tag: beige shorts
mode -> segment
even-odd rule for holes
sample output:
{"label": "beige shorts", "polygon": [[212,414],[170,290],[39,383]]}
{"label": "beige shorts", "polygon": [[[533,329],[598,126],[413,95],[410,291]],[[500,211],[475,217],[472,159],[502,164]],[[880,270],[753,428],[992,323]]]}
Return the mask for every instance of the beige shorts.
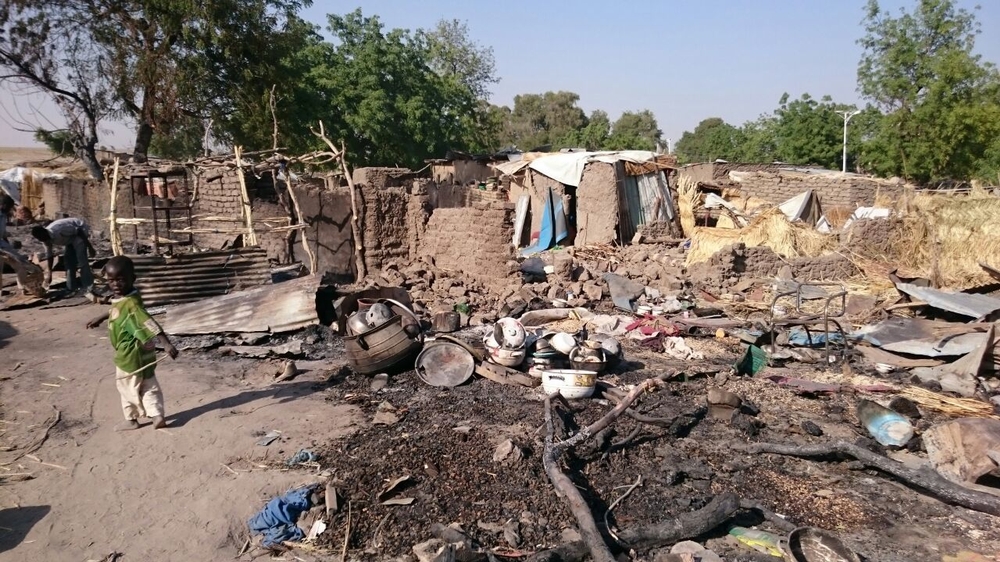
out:
{"label": "beige shorts", "polygon": [[122,407],[126,420],[137,420],[143,417],[151,418],[164,415],[163,404],[163,395],[155,376],[146,378],[135,376],[127,376],[128,373],[116,367],[116,385],[121,397]]}

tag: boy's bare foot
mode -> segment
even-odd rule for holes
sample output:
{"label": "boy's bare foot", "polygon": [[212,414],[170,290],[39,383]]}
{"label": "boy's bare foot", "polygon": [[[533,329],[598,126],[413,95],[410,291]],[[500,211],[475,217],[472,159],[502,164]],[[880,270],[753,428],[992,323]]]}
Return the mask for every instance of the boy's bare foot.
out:
{"label": "boy's bare foot", "polygon": [[115,431],[126,431],[138,429],[140,426],[137,420],[127,420],[118,424],[114,427]]}
{"label": "boy's bare foot", "polygon": [[152,425],[154,429],[158,429],[166,427],[166,424],[163,416],[156,416],[152,418]]}

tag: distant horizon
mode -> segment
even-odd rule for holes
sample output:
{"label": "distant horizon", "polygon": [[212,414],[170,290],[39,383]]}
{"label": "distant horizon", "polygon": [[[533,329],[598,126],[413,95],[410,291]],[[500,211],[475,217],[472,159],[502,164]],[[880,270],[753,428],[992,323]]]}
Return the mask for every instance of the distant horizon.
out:
{"label": "distant horizon", "polygon": [[[513,106],[514,95],[565,90],[580,94],[579,106],[588,114],[600,108],[614,120],[624,111],[652,110],[671,150],[684,133],[706,118],[717,117],[737,126],[774,110],[784,92],[796,99],[806,92],[817,99],[828,94],[838,103],[863,105],[856,90],[856,72],[862,49],[855,43],[862,35],[865,0],[807,5],[789,0],[767,0],[750,4],[710,0],[692,5],[661,2],[643,6],[641,12],[617,9],[591,0],[576,3],[571,11],[556,5],[512,1],[499,11],[456,0],[414,3],[400,0],[317,1],[301,15],[326,30],[326,13],[347,13],[360,6],[366,16],[378,15],[385,28],[431,28],[441,19],[466,21],[472,39],[493,49],[500,82],[492,88],[491,104]],[[14,96],[5,84],[0,90],[0,145],[11,148],[40,147],[32,133],[13,130],[20,121],[54,129],[61,119],[50,102]],[[977,37],[976,52],[993,64],[1000,62],[1000,5],[999,1],[974,11],[983,32]],[[135,133],[124,123],[104,122],[98,142],[109,150],[131,151]],[[897,15],[901,6],[911,10],[915,1],[894,0],[879,2],[885,10]],[[957,0],[956,5],[972,11],[974,1]]]}

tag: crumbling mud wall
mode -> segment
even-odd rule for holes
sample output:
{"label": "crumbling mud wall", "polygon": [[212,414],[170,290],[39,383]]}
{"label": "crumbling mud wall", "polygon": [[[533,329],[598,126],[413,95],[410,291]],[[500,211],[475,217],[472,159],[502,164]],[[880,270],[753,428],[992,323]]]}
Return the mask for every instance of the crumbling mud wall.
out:
{"label": "crumbling mud wall", "polygon": [[[576,219],[577,231],[575,245],[582,246],[593,244],[609,244],[616,241],[619,215],[619,204],[616,173],[614,165],[605,163],[590,163],[585,166],[581,181],[576,191]],[[567,213],[572,211],[568,208]]]}
{"label": "crumbling mud wall", "polygon": [[855,208],[861,206],[874,206],[877,193],[888,194],[899,193],[903,187],[903,183],[895,183],[859,175],[825,171],[810,173],[783,170],[771,171],[748,172],[739,174],[737,184],[744,195],[758,198],[777,204],[781,203],[810,189],[819,197],[821,205],[825,208],[836,207]]}
{"label": "crumbling mud wall", "polygon": [[[199,248],[220,249],[225,245],[234,241],[245,228],[245,222],[242,218],[241,188],[238,173],[234,170],[202,182],[198,185],[197,196],[193,203],[192,214],[195,218],[191,226],[196,230],[210,230],[214,232],[203,232],[194,235],[194,243]],[[253,177],[248,175],[247,180],[253,181]],[[210,216],[214,220],[206,220]]]}
{"label": "crumbling mud wall", "polygon": [[362,236],[364,244],[364,255],[366,268],[370,270],[380,270],[386,262],[398,258],[409,259],[410,225],[407,218],[410,196],[404,187],[390,187],[376,188],[369,185],[360,185],[360,192],[363,199]]}
{"label": "crumbling mud wall", "polygon": [[352,176],[353,182],[356,187],[366,186],[377,189],[381,189],[389,187],[402,187],[407,183],[407,179],[413,172],[407,168],[375,167],[364,167],[355,169]]}
{"label": "crumbling mud wall", "polygon": [[45,217],[52,220],[61,218],[65,215],[85,220],[95,232],[108,233],[108,224],[106,220],[110,211],[110,190],[94,181],[69,178],[55,179],[47,178],[43,181],[42,194],[45,210]]}
{"label": "crumbling mud wall", "polygon": [[[111,196],[110,188],[91,180],[72,178],[59,179],[47,178],[42,183],[42,195],[45,208],[45,218],[52,220],[68,216],[82,219],[90,225],[95,236],[108,238],[110,230],[109,221]],[[117,212],[119,217],[131,218],[133,215],[131,198],[129,192],[129,182],[127,178],[119,181]],[[134,227],[122,225],[121,230],[125,242],[134,240]],[[152,231],[148,225],[139,225],[140,237],[149,239]],[[149,217],[149,212],[140,210],[139,217]]]}
{"label": "crumbling mud wall", "polygon": [[774,164],[734,163],[723,162],[715,163],[710,162],[706,163],[689,164],[680,169],[679,173],[690,177],[697,182],[709,184],[726,184],[730,182],[729,173],[735,171],[749,172],[770,171],[777,170],[781,166]]}
{"label": "crumbling mud wall", "polygon": [[431,203],[436,208],[453,208],[468,207],[480,202],[509,201],[508,192],[497,190],[481,190],[474,186],[464,185],[430,183],[428,187]]}
{"label": "crumbling mud wall", "polygon": [[440,269],[453,272],[460,272],[488,285],[502,283],[517,269],[512,242],[514,210],[513,204],[503,202],[475,203],[471,208],[441,208],[433,211],[421,239],[420,256],[427,259]]}
{"label": "crumbling mud wall", "polygon": [[768,247],[747,247],[742,244],[735,244],[719,251],[708,260],[689,266],[688,271],[692,284],[710,291],[725,291],[735,286],[744,280],[764,280],[774,278],[784,266],[788,266],[793,277],[799,281],[842,281],[854,276],[858,273],[856,266],[848,259],[839,254],[831,254],[814,258],[801,258],[785,259],[777,255]]}
{"label": "crumbling mud wall", "polygon": [[[354,256],[354,244],[351,225],[352,214],[350,192],[347,187],[339,187],[328,189],[321,185],[301,183],[293,185],[302,213],[302,218],[309,228],[299,232],[298,236],[305,236],[310,246],[316,254],[318,272],[353,278],[356,274]],[[298,238],[292,248],[294,260],[308,264],[308,258]]]}

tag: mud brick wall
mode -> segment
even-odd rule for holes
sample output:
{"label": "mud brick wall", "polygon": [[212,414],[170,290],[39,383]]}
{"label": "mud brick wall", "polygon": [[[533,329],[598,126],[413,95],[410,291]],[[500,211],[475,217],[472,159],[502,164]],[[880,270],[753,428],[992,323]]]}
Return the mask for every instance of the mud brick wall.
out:
{"label": "mud brick wall", "polygon": [[435,184],[429,186],[429,191],[432,205],[436,208],[451,208],[468,207],[479,202],[504,202],[509,201],[508,191],[494,190],[482,190],[474,186],[451,184]]}
{"label": "mud brick wall", "polygon": [[[589,163],[585,167],[577,193],[576,223],[577,231],[575,243],[580,246],[591,244],[607,244],[615,242],[618,237],[617,231],[619,215],[619,203],[616,171],[614,165],[605,163]],[[566,212],[570,213],[572,209],[566,208]]]}
{"label": "mud brick wall", "polygon": [[404,177],[412,172],[407,168],[373,167],[355,168],[352,176],[353,182],[357,187],[364,186],[368,186],[376,189],[380,189],[390,187],[403,187],[408,181]]}
{"label": "mud brick wall", "polygon": [[742,244],[735,244],[719,251],[707,261],[691,265],[688,272],[693,284],[711,291],[724,291],[736,285],[744,279],[760,280],[774,278],[784,266],[788,265],[794,278],[799,281],[836,281],[845,280],[857,274],[858,270],[848,259],[839,254],[833,254],[812,258],[783,259],[767,247],[747,247]]}
{"label": "mud brick wall", "polygon": [[783,171],[779,172],[749,172],[738,184],[743,194],[779,204],[807,190],[811,190],[819,196],[821,205],[825,208],[838,207],[855,208],[859,206],[872,206],[879,191],[886,194],[898,193],[903,186],[855,174],[844,174],[835,172],[807,173]]}
{"label": "mud brick wall", "polygon": [[[230,220],[212,221],[195,219],[192,225],[194,229],[210,229],[218,232],[195,234],[194,239],[195,245],[202,248],[217,249],[234,240],[240,234],[238,231],[245,228],[245,223],[242,218],[241,187],[237,171],[231,171],[207,181],[203,181],[198,185],[197,198],[194,202],[192,212],[196,216],[225,217]],[[247,178],[252,180],[252,175]]]}
{"label": "mud brick wall", "polygon": [[329,273],[336,277],[343,277],[353,281],[356,274],[354,258],[354,244],[351,225],[351,203],[350,192],[347,187],[337,187],[327,189],[321,185],[309,184],[295,184],[293,187],[301,209],[304,222],[310,227],[299,233],[293,246],[294,259],[308,264],[308,258],[298,237],[304,235],[316,255],[319,273]]}
{"label": "mud brick wall", "polygon": [[[53,179],[48,179],[43,180],[42,193],[43,200],[45,207],[45,217],[53,220],[61,218],[65,215],[82,219],[90,225],[94,233],[101,233],[102,237],[107,237],[109,224],[106,220],[110,212],[110,188],[91,180],[71,179],[73,178]],[[124,216],[131,216],[131,206],[128,213]]]}
{"label": "mud brick wall", "polygon": [[510,262],[514,257],[513,247],[511,243],[513,232],[514,204],[501,202],[475,203],[471,208],[440,208],[433,211],[420,244],[420,255],[430,258],[438,268],[448,271],[461,272],[487,284],[502,283],[512,272]]}
{"label": "mud brick wall", "polygon": [[[109,217],[111,197],[110,188],[91,180],[68,178],[60,179],[44,179],[42,187],[42,195],[45,206],[45,218],[53,220],[67,216],[83,219],[90,225],[94,236],[107,239],[110,231]],[[118,217],[132,218],[133,214],[128,179],[122,179],[119,184],[117,210]],[[121,226],[120,231],[126,246],[135,239],[133,226]],[[138,225],[140,237],[150,237],[152,230],[150,225]],[[148,218],[151,212],[140,210],[138,216]],[[142,205],[141,201],[137,201],[138,206]]]}
{"label": "mud brick wall", "polygon": [[680,174],[686,175],[698,182],[712,184],[727,184],[730,182],[729,173],[733,171],[742,171],[746,172],[761,171],[768,171],[777,170],[781,165],[769,164],[725,163],[710,163],[700,163],[685,165],[680,170]]}
{"label": "mud brick wall", "polygon": [[471,181],[484,181],[488,178],[498,174],[485,162],[466,160],[455,160],[448,162],[436,162],[431,165],[431,176],[434,182],[441,184],[467,184]]}
{"label": "mud brick wall", "polygon": [[[281,232],[275,233],[265,226],[257,224],[258,220],[269,218],[288,218],[288,211],[279,203],[257,199],[252,202],[252,212],[255,223],[255,232],[257,236],[259,246],[265,250],[269,259],[281,264],[287,264],[293,262],[293,254],[289,253],[288,233]],[[291,224],[287,220],[280,224]]]}
{"label": "mud brick wall", "polygon": [[412,186],[406,212],[408,227],[408,252],[411,257],[419,256],[421,246],[426,237],[427,226],[435,207],[432,201],[431,188],[436,186],[429,180],[415,180]]}
{"label": "mud brick wall", "polygon": [[390,187],[376,188],[369,185],[360,185],[360,192],[363,198],[362,236],[364,243],[365,266],[370,270],[381,269],[385,263],[397,258],[409,259],[409,223],[407,219],[407,212],[410,198],[405,187]]}

